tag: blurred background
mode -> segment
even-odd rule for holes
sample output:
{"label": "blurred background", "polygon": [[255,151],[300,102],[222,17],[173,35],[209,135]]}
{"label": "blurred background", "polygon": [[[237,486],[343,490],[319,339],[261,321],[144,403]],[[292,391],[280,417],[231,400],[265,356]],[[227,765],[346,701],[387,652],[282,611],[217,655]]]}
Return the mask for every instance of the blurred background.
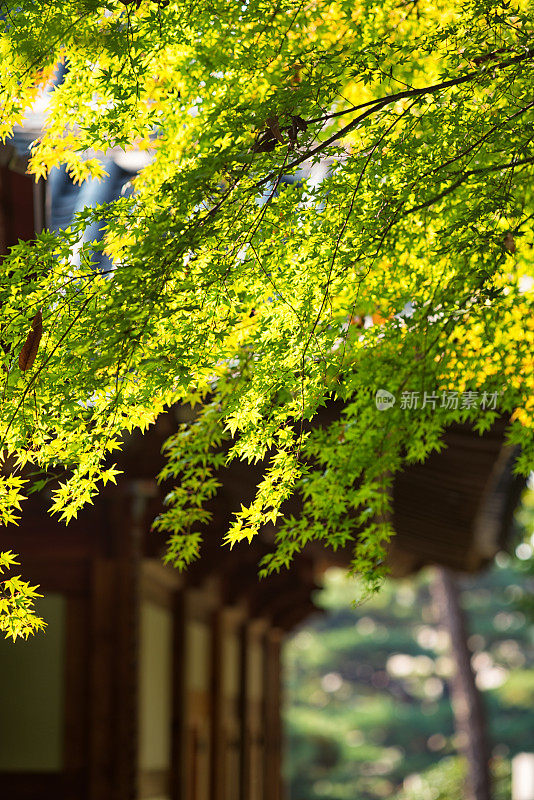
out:
{"label": "blurred background", "polygon": [[[284,672],[286,751],[285,773],[290,800],[379,800],[455,800],[463,797],[466,765],[463,755],[466,734],[458,730],[451,701],[451,683],[455,670],[455,654],[436,592],[437,570],[428,568],[410,579],[390,580],[376,597],[360,605],[353,603],[359,592],[357,581],[346,577],[344,570],[331,568],[324,575],[323,587],[315,599],[323,613],[313,615],[293,633],[284,650]],[[500,552],[491,568],[474,576],[455,579],[461,605],[465,613],[466,641],[483,711],[496,800],[507,800],[512,796],[511,765],[515,755],[534,750],[534,482],[532,475],[515,518],[515,534],[508,553]],[[517,776],[514,792],[521,796]]]}

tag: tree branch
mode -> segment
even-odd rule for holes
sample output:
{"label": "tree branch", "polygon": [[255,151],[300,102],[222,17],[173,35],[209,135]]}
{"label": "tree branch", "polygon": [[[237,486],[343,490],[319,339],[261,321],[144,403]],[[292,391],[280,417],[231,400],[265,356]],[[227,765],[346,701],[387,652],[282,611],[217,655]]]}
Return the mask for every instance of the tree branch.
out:
{"label": "tree branch", "polygon": [[[289,171],[315,155],[319,154],[330,145],[341,139],[355,128],[370,115],[399,100],[423,96],[427,94],[433,94],[449,88],[469,82],[480,76],[481,71],[475,71],[460,77],[429,86],[407,90],[403,91],[370,101],[334,114],[311,120],[306,121],[308,125],[351,113],[364,108],[365,111],[326,140],[296,159],[287,166]],[[503,69],[534,57],[534,48],[529,48],[525,53],[500,64],[492,65],[491,70]],[[258,188],[272,180],[279,173],[275,170],[254,185]]]}

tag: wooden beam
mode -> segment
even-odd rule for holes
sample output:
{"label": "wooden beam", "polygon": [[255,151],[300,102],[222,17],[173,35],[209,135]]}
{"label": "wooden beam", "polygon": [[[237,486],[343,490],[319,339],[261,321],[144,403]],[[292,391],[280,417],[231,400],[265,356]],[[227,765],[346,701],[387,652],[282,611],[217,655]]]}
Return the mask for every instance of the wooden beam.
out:
{"label": "wooden beam", "polygon": [[14,800],[64,800],[86,800],[86,786],[84,773],[80,771],[57,773],[44,772],[40,773],[1,773],[2,793],[4,797]]}

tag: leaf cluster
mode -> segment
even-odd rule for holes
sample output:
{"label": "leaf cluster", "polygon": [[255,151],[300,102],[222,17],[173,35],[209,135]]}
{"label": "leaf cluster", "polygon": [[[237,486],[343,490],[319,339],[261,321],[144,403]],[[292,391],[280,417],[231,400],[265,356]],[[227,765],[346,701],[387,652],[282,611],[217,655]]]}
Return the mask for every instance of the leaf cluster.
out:
{"label": "leaf cluster", "polygon": [[[19,243],[4,261],[0,284],[2,360],[1,449],[18,470],[29,467],[42,475],[32,486],[39,490],[51,470],[62,475],[50,509],[67,522],[118,472],[108,459],[128,431],[147,428],[173,402],[201,406],[198,415],[166,444],[168,464],[161,476],[178,481],[155,527],[169,534],[169,560],[183,567],[197,557],[208,514],[204,506],[217,490],[224,464],[235,458],[265,466],[254,502],[238,511],[224,541],[251,540],[266,525],[276,523],[276,547],[262,564],[262,575],[284,567],[311,540],[354,549],[353,567],[375,588],[384,576],[384,549],[391,535],[391,485],[397,470],[441,447],[441,432],[453,422],[468,422],[483,433],[500,413],[511,416],[510,441],[523,447],[517,467],[525,473],[534,467],[533,370],[532,166],[534,47],[528,4],[472,0],[459,9],[444,2],[405,4],[315,0],[306,6],[296,0],[195,3],[51,2],[34,1],[4,4],[0,75],[1,135],[6,138],[61,59],[69,66],[64,82],[49,93],[48,123],[32,147],[30,168],[37,178],[63,163],[76,181],[104,175],[103,158],[126,148],[151,149],[154,160],[134,179],[134,195],[79,213],[67,230]],[[21,369],[19,358],[38,310],[42,310],[42,334],[31,365]],[[496,409],[442,402],[448,392],[496,395]],[[107,229],[103,243],[80,246],[83,231],[96,220]],[[114,259],[108,275],[92,269],[91,252],[100,246]],[[418,409],[402,407],[405,392],[439,399]],[[374,394],[383,388],[398,398],[388,411],[377,411]],[[299,514],[283,513],[289,497],[298,497]],[[1,511],[8,522],[14,507],[8,492]]]}

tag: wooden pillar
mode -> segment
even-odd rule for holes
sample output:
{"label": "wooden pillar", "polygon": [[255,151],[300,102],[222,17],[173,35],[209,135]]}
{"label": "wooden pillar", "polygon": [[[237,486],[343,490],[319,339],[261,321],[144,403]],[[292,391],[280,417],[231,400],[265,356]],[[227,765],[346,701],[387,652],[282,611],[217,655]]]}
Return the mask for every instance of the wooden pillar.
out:
{"label": "wooden pillar", "polygon": [[95,559],[92,565],[91,598],[91,627],[89,773],[89,800],[137,800],[137,721],[139,592],[141,559],[141,523],[144,498],[136,485],[124,483],[110,501],[110,530],[103,532],[104,547],[107,539],[108,551]]}
{"label": "wooden pillar", "polygon": [[78,575],[80,594],[66,595],[66,647],[64,673],[65,704],[64,709],[64,760],[66,773],[82,779],[73,781],[73,786],[66,790],[66,800],[86,800],[86,777],[88,742],[87,725],[89,710],[87,703],[88,687],[88,666],[90,655],[88,634],[89,626],[89,612],[87,599],[86,571],[81,567],[73,569],[71,574]]}
{"label": "wooden pillar", "polygon": [[242,681],[241,671],[242,667],[241,652],[242,641],[241,632],[244,619],[244,609],[237,607],[220,609],[215,613],[214,626],[212,686],[213,698],[212,761],[213,768],[212,775],[211,800],[236,800],[240,797],[242,723],[240,715],[240,692]]}
{"label": "wooden pillar", "polygon": [[113,700],[114,678],[110,668],[114,660],[114,630],[116,622],[110,612],[113,604],[114,565],[110,559],[98,558],[93,562],[91,579],[90,682],[90,730],[88,754],[89,768],[89,799],[94,800],[111,798],[111,762],[112,750],[110,721],[113,715],[114,704]]}
{"label": "wooden pillar", "polygon": [[264,800],[281,800],[282,796],[281,776],[282,770],[281,679],[281,668],[280,657],[283,632],[278,628],[272,628],[267,632],[265,653],[264,702],[264,734],[265,740],[264,749]]}
{"label": "wooden pillar", "polygon": [[175,617],[175,660],[176,688],[174,698],[173,728],[174,754],[172,785],[172,800],[210,800],[212,761],[212,680],[213,612],[219,601],[217,588],[212,584],[201,589],[184,589],[178,593]]}
{"label": "wooden pillar", "polygon": [[265,619],[254,619],[246,624],[243,631],[242,666],[243,682],[242,686],[241,713],[243,724],[242,757],[242,775],[240,800],[269,800],[264,795],[264,678],[265,636],[268,624]]}
{"label": "wooden pillar", "polygon": [[139,684],[138,701],[139,715],[138,784],[139,800],[146,798],[159,798],[167,800],[171,797],[173,748],[172,737],[173,695],[175,678],[174,669],[175,663],[173,642],[175,597],[183,582],[182,577],[176,570],[164,566],[158,559],[144,559],[142,566],[140,616]]}

